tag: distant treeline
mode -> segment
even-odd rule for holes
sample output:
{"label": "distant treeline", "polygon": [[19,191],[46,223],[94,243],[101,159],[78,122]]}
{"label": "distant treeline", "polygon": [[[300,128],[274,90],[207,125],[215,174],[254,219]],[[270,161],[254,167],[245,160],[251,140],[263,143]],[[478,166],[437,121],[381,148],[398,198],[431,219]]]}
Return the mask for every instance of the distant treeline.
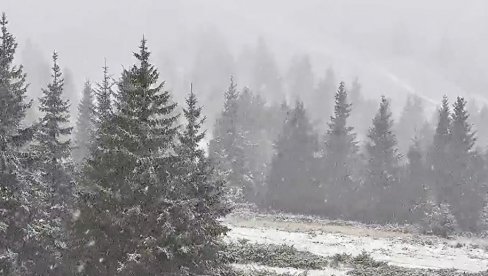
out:
{"label": "distant treeline", "polygon": [[[429,124],[424,119],[420,100],[415,97],[410,97],[397,126],[393,120],[389,99],[381,96],[375,116],[367,118],[367,114],[354,114],[355,105],[350,99],[350,94],[357,95],[357,82],[349,92],[343,82],[339,83],[335,96],[315,106],[333,104],[333,115],[327,121],[320,133],[312,126],[308,106],[299,100],[293,103],[284,102],[280,105],[267,104],[263,98],[246,88],[239,90],[232,80],[225,96],[224,108],[215,124],[214,135],[209,147],[209,155],[218,162],[226,173],[235,198],[256,203],[261,207],[291,212],[376,223],[408,223],[421,225],[426,232],[445,235],[455,230],[479,232],[487,230],[488,208],[487,188],[488,156],[486,151],[476,145],[477,135],[470,118],[465,98],[457,97],[451,105],[447,97],[442,98],[435,122]],[[369,127],[365,138],[360,140],[350,122],[352,115],[369,119]],[[396,133],[410,134],[406,154],[401,153]]]}

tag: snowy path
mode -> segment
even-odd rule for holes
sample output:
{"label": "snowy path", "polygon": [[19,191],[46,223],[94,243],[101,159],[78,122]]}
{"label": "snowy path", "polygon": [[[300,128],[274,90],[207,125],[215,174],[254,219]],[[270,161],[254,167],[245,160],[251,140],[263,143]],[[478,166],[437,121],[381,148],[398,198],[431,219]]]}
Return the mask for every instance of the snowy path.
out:
{"label": "snowy path", "polygon": [[231,217],[225,221],[231,230],[228,236],[230,240],[246,239],[252,242],[262,243],[294,245],[298,250],[307,251],[324,256],[331,256],[337,253],[345,253],[357,255],[363,250],[371,254],[374,259],[387,262],[392,265],[413,268],[430,268],[434,269],[451,268],[464,271],[473,272],[488,270],[488,242],[484,240],[472,240],[461,238],[450,240],[434,237],[408,234],[383,230],[376,231],[359,226],[335,225],[326,225],[314,222],[287,221],[276,221],[271,218],[267,221],[261,217],[257,220],[241,219],[237,217]]}

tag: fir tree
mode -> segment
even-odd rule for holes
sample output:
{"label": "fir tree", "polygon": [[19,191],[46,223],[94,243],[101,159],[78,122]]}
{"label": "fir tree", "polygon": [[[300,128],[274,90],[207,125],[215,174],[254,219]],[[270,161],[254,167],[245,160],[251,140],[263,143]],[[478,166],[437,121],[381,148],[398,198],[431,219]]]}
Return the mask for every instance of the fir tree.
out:
{"label": "fir tree", "polygon": [[483,207],[484,198],[481,193],[485,180],[483,173],[483,161],[480,155],[473,148],[476,140],[474,131],[472,131],[469,121],[469,114],[466,109],[467,102],[461,97],[457,97],[456,101],[453,106],[453,112],[451,117],[450,134],[450,141],[448,150],[449,170],[449,177],[446,188],[446,197],[459,224],[464,230],[476,231],[478,218]]}
{"label": "fir tree", "polygon": [[221,225],[217,219],[230,212],[223,197],[224,183],[199,145],[205,137],[205,131],[200,130],[206,118],[201,116],[202,108],[198,104],[195,94],[191,91],[186,100],[187,105],[183,112],[187,122],[183,132],[179,133],[179,145],[176,149],[177,157],[173,171],[177,172],[172,181],[177,189],[175,200],[179,200],[179,204],[174,208],[173,223],[177,228],[175,229],[179,239],[173,241],[172,245],[174,249],[180,256],[171,265],[175,267],[184,267],[184,270],[196,275],[221,274],[222,265],[219,261],[221,257],[219,251],[221,246],[218,239],[223,233],[227,232],[227,228]]}
{"label": "fir tree", "polygon": [[444,95],[441,106],[438,112],[438,121],[434,136],[432,145],[429,152],[429,167],[431,168],[432,186],[436,198],[440,201],[446,201],[446,185],[450,178],[449,173],[449,165],[448,148],[450,140],[451,117],[451,113],[449,105],[448,98]]}
{"label": "fir tree", "polygon": [[399,161],[401,156],[398,153],[396,137],[392,130],[393,126],[392,114],[390,110],[390,103],[383,95],[378,112],[373,120],[373,126],[369,129],[368,140],[366,147],[368,158],[368,184],[370,195],[369,200],[376,212],[376,219],[390,221],[395,218],[395,211],[392,207],[396,205],[396,199],[388,195],[392,193],[399,180]]}
{"label": "fir tree", "polygon": [[81,164],[88,155],[90,146],[93,141],[95,117],[94,119],[94,107],[93,90],[89,81],[86,81],[84,85],[83,93],[81,101],[78,107],[78,118],[76,123],[75,132],[75,147],[73,150],[73,159],[77,164]]}
{"label": "fir tree", "polygon": [[402,180],[401,186],[398,190],[398,194],[401,195],[401,203],[405,210],[410,211],[405,214],[404,219],[412,223],[418,221],[422,216],[421,212],[422,210],[421,205],[426,201],[425,194],[427,187],[426,186],[428,182],[427,173],[425,162],[424,153],[422,149],[420,139],[414,137],[407,154],[408,163],[406,167],[406,174]]}
{"label": "fir tree", "polygon": [[[113,117],[114,113],[113,108],[113,98],[114,94],[113,90],[114,82],[109,74],[107,65],[105,64],[103,68],[103,78],[101,82],[96,85],[97,86],[94,90],[96,101],[93,112],[93,118],[94,130],[92,139],[93,139],[89,152],[93,159],[97,159],[99,154],[104,154],[104,151],[115,145],[112,135],[114,130],[113,123]],[[99,169],[103,171],[103,168]]]}
{"label": "fir tree", "polygon": [[43,89],[43,96],[40,100],[40,110],[44,115],[41,119],[35,139],[36,143],[34,150],[37,156],[39,168],[42,173],[42,182],[49,186],[55,195],[69,196],[69,181],[69,161],[71,146],[71,142],[69,137],[73,128],[68,126],[69,122],[69,102],[62,99],[64,80],[59,66],[57,62],[58,58],[58,54],[54,52],[53,57],[52,78],[52,82],[48,85],[47,89]]}
{"label": "fir tree", "polygon": [[[353,169],[356,156],[358,150],[355,133],[353,133],[353,128],[349,126],[347,121],[351,111],[351,105],[348,101],[348,95],[343,82],[341,82],[335,96],[334,116],[331,116],[325,140],[324,172],[323,179],[325,183],[325,188],[328,208],[338,208],[344,202],[348,202],[347,197],[350,196],[353,190]],[[341,213],[346,212],[343,209]]]}
{"label": "fir tree", "polygon": [[209,156],[216,161],[221,169],[226,173],[229,186],[229,194],[240,199],[245,194],[249,193],[250,188],[245,177],[247,171],[244,166],[244,152],[242,146],[242,134],[238,124],[238,102],[240,93],[237,90],[233,78],[231,78],[230,84],[224,95],[225,97],[224,108],[216,123],[214,130],[214,139],[210,142],[209,149]]}
{"label": "fir tree", "polygon": [[53,57],[52,80],[43,91],[43,96],[40,100],[39,110],[44,115],[40,120],[33,147],[35,158],[35,166],[40,174],[38,181],[41,203],[38,207],[44,211],[37,220],[46,224],[38,225],[38,231],[43,232],[43,237],[40,241],[41,245],[48,253],[37,254],[37,265],[36,272],[42,271],[49,274],[60,273],[61,257],[66,248],[66,221],[70,218],[73,199],[73,185],[71,177],[72,166],[70,160],[71,142],[69,138],[71,134],[72,128],[68,126],[69,122],[69,102],[62,100],[64,82],[60,68],[57,62],[58,54],[54,52]]}
{"label": "fir tree", "polygon": [[171,102],[171,94],[163,89],[163,83],[158,82],[159,75],[157,70],[149,61],[150,53],[147,48],[146,40],[143,38],[138,52],[134,54],[138,63],[128,70],[123,71],[116,100],[116,109],[110,122],[113,128],[112,133],[104,148],[95,149],[86,166],[83,183],[85,188],[81,196],[80,215],[73,227],[73,260],[79,260],[78,264],[72,264],[72,269],[86,275],[133,275],[137,274],[158,275],[176,273],[182,257],[187,255],[185,243],[179,243],[180,239],[185,239],[178,232],[180,222],[177,215],[191,215],[182,209],[181,198],[173,180],[176,173],[172,167],[174,160],[174,147],[177,131],[175,124],[178,116],[174,115],[176,104]]}
{"label": "fir tree", "polygon": [[461,97],[457,97],[457,99],[453,106],[453,111],[451,119],[452,122],[450,126],[450,149],[455,158],[463,158],[468,157],[472,150],[476,140],[475,136],[475,132],[471,131],[471,124],[468,123],[469,115],[466,109],[466,101]]}
{"label": "fir tree", "polygon": [[275,154],[272,160],[270,169],[267,179],[268,188],[267,197],[267,202],[272,208],[287,211],[306,213],[317,213],[322,211],[324,198],[318,187],[317,174],[317,165],[316,154],[318,150],[317,139],[304,108],[303,103],[297,101],[295,106],[284,123],[282,131],[275,145]]}
{"label": "fir tree", "polygon": [[14,36],[7,30],[8,22],[5,14],[3,13],[0,20],[1,35],[0,40],[0,210],[0,257],[0,275],[29,275],[29,257],[25,250],[33,240],[28,238],[28,229],[32,226],[31,215],[35,211],[34,204],[35,197],[33,194],[28,172],[25,166],[28,156],[22,151],[22,147],[26,145],[32,138],[32,128],[22,128],[22,122],[30,105],[25,99],[27,89],[26,76],[23,71],[23,67],[13,64],[17,46]]}
{"label": "fir tree", "polygon": [[369,141],[367,145],[367,150],[369,158],[369,166],[371,175],[377,178],[375,182],[381,188],[390,186],[395,181],[395,170],[398,166],[398,162],[400,158],[397,147],[396,137],[392,130],[393,125],[392,114],[390,110],[390,103],[385,97],[381,97],[380,109],[373,120],[373,126],[371,127],[368,135]]}
{"label": "fir tree", "polygon": [[113,112],[112,100],[114,95],[113,89],[114,82],[109,74],[108,67],[105,62],[103,69],[103,78],[101,82],[97,83],[97,87],[94,91],[96,99],[97,104],[95,108],[95,121],[99,127],[102,122],[109,121],[110,117],[112,116]]}

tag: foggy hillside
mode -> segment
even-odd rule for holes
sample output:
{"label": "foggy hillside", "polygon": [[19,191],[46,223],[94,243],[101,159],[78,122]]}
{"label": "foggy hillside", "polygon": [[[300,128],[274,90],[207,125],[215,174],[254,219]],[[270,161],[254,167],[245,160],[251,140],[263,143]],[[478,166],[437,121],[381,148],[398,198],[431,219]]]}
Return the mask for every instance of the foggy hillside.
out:
{"label": "foggy hillside", "polygon": [[[210,37],[218,51],[229,51],[234,63],[244,47],[255,44],[259,37],[264,38],[277,60],[282,74],[294,56],[306,54],[310,56],[314,72],[320,77],[329,66],[333,66],[339,78],[348,81],[358,76],[367,97],[375,97],[384,94],[394,99],[393,104],[401,106],[407,93],[418,93],[433,103],[443,95],[463,95],[486,101],[488,54],[485,50],[488,46],[488,42],[484,38],[488,33],[488,4],[483,0],[463,2],[451,1],[411,1],[399,3],[379,0],[369,1],[273,1],[196,1],[93,1],[71,2],[50,0],[41,2],[5,0],[1,8],[17,20],[11,24],[21,42],[29,40],[46,58],[54,48],[63,54],[63,64],[73,72],[79,94],[84,78],[97,79],[99,70],[105,57],[109,66],[117,69],[128,62],[127,52],[134,48],[133,41],[144,35],[156,46],[153,51],[164,78],[181,98],[193,68],[194,59],[202,36]],[[222,79],[237,73],[239,64],[235,65],[222,72]],[[178,68],[176,73],[165,73],[168,66]],[[21,43],[21,49],[25,47],[26,43]],[[29,72],[33,76],[41,73]],[[226,87],[216,87],[221,90]]]}

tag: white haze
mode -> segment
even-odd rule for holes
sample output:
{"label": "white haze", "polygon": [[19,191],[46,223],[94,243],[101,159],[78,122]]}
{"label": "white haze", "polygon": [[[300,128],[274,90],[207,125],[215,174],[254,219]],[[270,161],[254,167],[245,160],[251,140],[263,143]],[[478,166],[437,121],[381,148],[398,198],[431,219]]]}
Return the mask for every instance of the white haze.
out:
{"label": "white haze", "polygon": [[[130,53],[136,49],[143,35],[148,39],[153,58],[161,70],[162,79],[167,79],[178,100],[186,93],[188,81],[194,81],[196,88],[203,85],[191,77],[192,66],[199,41],[205,36],[237,58],[244,47],[254,45],[259,37],[263,37],[277,60],[283,76],[293,56],[309,54],[316,75],[322,76],[329,65],[333,67],[339,79],[349,82],[357,75],[367,96],[374,97],[385,94],[394,100],[393,105],[401,105],[406,93],[417,93],[435,105],[439,102],[442,95],[465,95],[468,99],[475,98],[480,102],[488,100],[488,1],[482,0],[455,1],[433,0],[394,1],[390,0],[304,0],[300,1],[268,0],[202,0],[166,1],[90,0],[78,1],[56,0],[2,0],[0,7],[9,16],[11,31],[17,36],[21,52],[28,42],[41,52],[47,63],[53,49],[59,50],[62,66],[71,72],[78,92],[86,78],[98,82],[105,57],[113,74],[117,77],[123,65],[128,66],[133,61]],[[225,79],[238,71],[234,66],[221,71]],[[222,82],[218,96],[222,93],[228,82]],[[178,77],[170,76],[168,66],[177,73]],[[215,69],[209,64],[209,70]]]}

